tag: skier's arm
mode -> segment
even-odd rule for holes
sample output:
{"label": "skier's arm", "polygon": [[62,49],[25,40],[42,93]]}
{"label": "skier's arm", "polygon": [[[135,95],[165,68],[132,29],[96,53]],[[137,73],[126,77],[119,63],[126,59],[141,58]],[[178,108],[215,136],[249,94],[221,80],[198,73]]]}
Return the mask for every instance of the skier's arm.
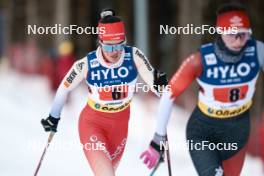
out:
{"label": "skier's arm", "polygon": [[161,98],[158,110],[158,115],[157,119],[156,132],[158,135],[162,136],[166,135],[166,129],[171,112],[173,103],[173,100],[180,95],[183,91],[187,89],[194,80],[198,77],[199,77],[202,72],[202,66],[201,62],[200,53],[198,52],[194,54],[193,54],[186,59],[185,60],[169,82],[170,90],[167,91],[163,93],[162,98]]}
{"label": "skier's arm", "polygon": [[147,58],[138,48],[134,47],[133,48],[133,56],[135,64],[137,68],[139,74],[143,80],[151,89],[156,95],[160,96],[159,87],[160,86],[167,85],[167,78],[165,73],[160,72],[152,67],[148,59]]}
{"label": "skier's arm", "polygon": [[257,41],[257,53],[259,61],[260,66],[263,72],[264,72],[264,43],[260,41]]}
{"label": "skier's arm", "polygon": [[86,76],[88,68],[87,58],[85,57],[75,62],[64,78],[60,84],[55,96],[50,113],[51,116],[56,118],[60,118],[60,115],[63,107],[66,101],[68,93],[74,89],[85,77],[86,79]]}
{"label": "skier's arm", "polygon": [[188,88],[191,83],[202,73],[202,66],[200,57],[200,53],[196,52],[198,53],[193,54],[184,61],[178,70],[171,79],[167,88],[163,93],[160,102],[158,110],[158,114],[156,126],[156,131],[150,145],[149,149],[142,153],[141,158],[143,158],[145,164],[147,164],[149,169],[153,168],[157,163],[160,157],[163,157],[164,150],[161,144],[162,141],[166,141],[166,131],[173,104],[174,99],[181,94],[184,90]]}

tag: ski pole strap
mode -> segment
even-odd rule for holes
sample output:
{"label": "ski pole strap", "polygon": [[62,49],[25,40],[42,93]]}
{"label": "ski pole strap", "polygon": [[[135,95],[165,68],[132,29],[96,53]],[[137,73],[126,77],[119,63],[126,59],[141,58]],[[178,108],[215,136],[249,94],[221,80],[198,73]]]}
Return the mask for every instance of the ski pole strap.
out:
{"label": "ski pole strap", "polygon": [[150,146],[152,147],[159,153],[160,157],[158,162],[163,162],[164,160],[164,147],[161,146],[157,144],[153,141],[151,141]]}
{"label": "ski pole strap", "polygon": [[151,146],[152,147],[157,151],[161,153],[165,152],[164,151],[164,147],[163,147],[155,142],[153,141],[152,140],[150,144]]}

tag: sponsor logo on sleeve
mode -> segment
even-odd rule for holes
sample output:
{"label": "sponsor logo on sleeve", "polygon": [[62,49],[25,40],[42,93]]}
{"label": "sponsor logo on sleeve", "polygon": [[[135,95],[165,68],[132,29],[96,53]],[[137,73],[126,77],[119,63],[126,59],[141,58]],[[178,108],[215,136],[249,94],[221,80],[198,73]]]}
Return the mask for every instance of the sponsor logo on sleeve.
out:
{"label": "sponsor logo on sleeve", "polygon": [[136,50],[135,54],[141,58],[144,62],[144,63],[147,67],[148,70],[151,71],[153,70],[149,62],[145,56],[144,57],[144,53],[143,55],[139,50]]}
{"label": "sponsor logo on sleeve", "polygon": [[81,62],[77,64],[76,69],[80,72],[81,72],[83,68],[84,62]]}
{"label": "sponsor logo on sleeve", "polygon": [[65,83],[64,81],[64,86],[67,87],[71,86],[70,85],[73,81],[77,75],[76,71],[73,69],[68,77],[67,76]]}

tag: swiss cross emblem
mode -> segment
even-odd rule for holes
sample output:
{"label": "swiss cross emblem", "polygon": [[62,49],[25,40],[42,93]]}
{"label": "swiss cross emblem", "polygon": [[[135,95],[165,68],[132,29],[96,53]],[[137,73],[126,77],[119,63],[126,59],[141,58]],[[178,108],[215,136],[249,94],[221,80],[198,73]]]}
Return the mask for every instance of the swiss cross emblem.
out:
{"label": "swiss cross emblem", "polygon": [[230,20],[231,26],[237,26],[235,27],[239,26],[243,26],[242,19],[238,16],[233,16]]}

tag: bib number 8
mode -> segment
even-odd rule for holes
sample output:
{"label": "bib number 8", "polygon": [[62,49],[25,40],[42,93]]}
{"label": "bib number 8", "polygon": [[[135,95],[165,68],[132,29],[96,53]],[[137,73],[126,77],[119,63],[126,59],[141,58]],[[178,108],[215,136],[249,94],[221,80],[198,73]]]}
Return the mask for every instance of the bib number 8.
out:
{"label": "bib number 8", "polygon": [[213,91],[214,99],[218,101],[227,103],[229,102],[233,102],[244,99],[245,98],[248,91],[248,85],[244,85],[236,87],[220,88],[214,88]]}
{"label": "bib number 8", "polygon": [[234,102],[238,100],[239,98],[240,93],[240,89],[236,88],[230,90],[230,94],[229,98],[230,102]]}
{"label": "bib number 8", "polygon": [[127,92],[123,92],[119,89],[116,87],[114,89],[113,87],[112,95],[112,99],[115,100],[119,100],[119,99],[127,97]]}

